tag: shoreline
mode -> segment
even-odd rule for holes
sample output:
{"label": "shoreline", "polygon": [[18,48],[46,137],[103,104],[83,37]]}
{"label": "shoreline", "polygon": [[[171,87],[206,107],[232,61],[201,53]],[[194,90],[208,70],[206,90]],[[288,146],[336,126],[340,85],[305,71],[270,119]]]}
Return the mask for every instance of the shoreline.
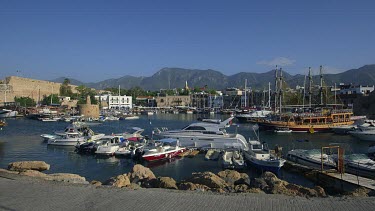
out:
{"label": "shoreline", "polygon": [[49,181],[18,175],[9,176],[10,178],[3,178],[3,172],[0,176],[0,209],[9,210],[101,210],[105,209],[118,210],[123,210],[125,207],[133,210],[174,210],[177,208],[183,208],[189,210],[226,210],[230,209],[237,210],[251,209],[274,210],[302,210],[307,208],[310,210],[319,210],[323,207],[328,210],[370,210],[374,207],[375,203],[372,197],[339,197],[309,198],[294,196],[288,196],[277,194],[263,194],[249,193],[241,194],[237,193],[223,194],[210,192],[194,191],[184,191],[155,188],[143,188],[136,190],[132,190],[107,186],[96,186],[88,184],[73,184],[62,182]]}

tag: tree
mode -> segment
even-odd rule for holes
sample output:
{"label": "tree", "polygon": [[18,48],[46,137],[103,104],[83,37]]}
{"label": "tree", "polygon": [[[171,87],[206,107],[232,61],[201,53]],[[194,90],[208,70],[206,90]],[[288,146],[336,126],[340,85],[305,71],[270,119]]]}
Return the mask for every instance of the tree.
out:
{"label": "tree", "polygon": [[83,85],[79,85],[81,86],[76,87],[77,93],[78,104],[85,104],[87,96],[90,96],[91,104],[96,104],[98,103],[96,99],[95,98],[95,93],[92,89],[87,87]]}
{"label": "tree", "polygon": [[[44,96],[43,101],[42,99],[42,104],[47,105],[51,105],[51,101],[53,105],[54,104],[59,104],[59,99],[57,94],[52,94],[48,96]],[[51,100],[52,97],[52,102]]]}
{"label": "tree", "polygon": [[61,96],[65,96],[72,97],[73,95],[73,93],[71,89],[71,86],[69,86],[70,82],[71,81],[67,78],[63,80],[65,81],[61,84],[60,89],[60,94]]}
{"label": "tree", "polygon": [[15,102],[20,104],[20,106],[31,107],[31,106],[35,106],[36,104],[34,100],[32,98],[28,97],[15,97],[14,100]]}

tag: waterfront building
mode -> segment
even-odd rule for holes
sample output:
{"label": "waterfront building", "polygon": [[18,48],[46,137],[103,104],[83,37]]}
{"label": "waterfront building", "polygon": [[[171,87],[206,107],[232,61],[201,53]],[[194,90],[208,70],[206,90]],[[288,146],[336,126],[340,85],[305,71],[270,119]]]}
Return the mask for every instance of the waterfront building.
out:
{"label": "waterfront building", "polygon": [[139,96],[135,98],[137,99],[136,100],[135,105],[139,106],[148,107],[156,107],[157,104],[156,99],[154,96]]}
{"label": "waterfront building", "polygon": [[185,106],[189,106],[191,103],[191,98],[188,94],[187,96],[181,95],[171,95],[160,96],[160,95],[155,98],[157,107],[168,107]]}
{"label": "waterfront building", "polygon": [[105,94],[103,95],[99,95],[95,96],[95,99],[99,101],[103,109],[129,109],[133,108],[132,99],[132,98],[133,97],[124,95],[122,96],[118,96],[109,94]]}

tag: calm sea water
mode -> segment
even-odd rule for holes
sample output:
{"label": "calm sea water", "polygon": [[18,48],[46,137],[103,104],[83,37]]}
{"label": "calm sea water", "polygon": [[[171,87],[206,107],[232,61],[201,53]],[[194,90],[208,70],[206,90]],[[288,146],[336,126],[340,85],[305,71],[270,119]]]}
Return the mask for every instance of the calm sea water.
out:
{"label": "calm sea water", "polygon": [[[59,172],[74,173],[84,176],[88,180],[95,180],[104,181],[113,176],[129,172],[135,163],[130,159],[112,157],[108,158],[99,158],[93,155],[79,155],[74,152],[74,147],[56,147],[48,146],[42,140],[40,135],[44,133],[51,133],[62,130],[69,124],[64,122],[44,122],[26,119],[7,119],[8,125],[0,131],[0,168],[6,168],[9,162],[28,160],[42,160],[52,165],[51,169],[45,173],[55,173]],[[339,144],[344,147],[346,153],[365,153],[370,143],[357,140],[351,136],[335,135],[331,133],[322,133],[310,134],[304,133],[282,134],[275,134],[271,132],[260,131],[260,139],[268,144],[272,149],[276,144],[283,147],[283,153],[286,154],[289,150],[298,148],[307,149],[318,148],[332,144]],[[151,138],[151,131],[156,127],[167,127],[170,129],[179,129],[187,125],[196,120],[198,116],[194,114],[159,114],[151,116],[142,116],[137,120],[130,120],[106,122],[100,125],[91,127],[94,131],[107,134],[123,132],[129,128],[134,127],[140,127],[145,129],[144,135],[149,135]],[[194,172],[210,171],[216,173],[222,170],[217,161],[204,161],[204,154],[200,154],[194,158],[181,158],[168,161],[148,163],[144,162],[142,164],[152,169],[156,176],[168,176],[177,180],[181,180],[189,177]],[[228,132],[237,132],[243,135],[248,139],[255,136],[251,124],[238,124],[227,129]],[[312,186],[313,184],[300,176],[283,171],[279,176],[287,181],[307,186]],[[252,177],[259,175],[261,173],[253,169],[246,169],[245,171]],[[226,119],[228,116],[216,115],[211,118]],[[298,140],[309,140],[302,142]]]}

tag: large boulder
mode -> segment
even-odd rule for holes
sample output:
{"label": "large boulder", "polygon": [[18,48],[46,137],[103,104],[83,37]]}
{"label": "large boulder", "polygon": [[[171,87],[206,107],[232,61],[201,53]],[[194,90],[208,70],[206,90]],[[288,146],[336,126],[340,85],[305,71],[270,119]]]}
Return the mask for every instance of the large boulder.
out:
{"label": "large boulder", "polygon": [[180,183],[178,187],[181,190],[185,190],[196,191],[194,190],[201,191],[208,191],[210,188],[204,185],[200,184],[196,184],[189,182],[182,182],[184,183]]}
{"label": "large boulder", "polygon": [[89,184],[88,181],[86,181],[85,177],[79,176],[81,175],[66,173],[56,173],[54,174],[50,174],[45,177],[46,180],[58,181],[65,182],[73,183],[84,184]]}
{"label": "large boulder", "polygon": [[98,187],[98,186],[102,186],[102,182],[96,180],[92,180],[90,183],[90,184]]}
{"label": "large boulder", "polygon": [[241,174],[238,172],[234,170],[223,170],[225,171],[220,171],[217,175],[221,178],[229,185],[234,185],[236,181],[240,180],[241,178]]}
{"label": "large boulder", "polygon": [[9,163],[8,168],[8,170],[15,171],[35,170],[40,171],[48,170],[50,169],[50,165],[43,161],[18,161],[20,162],[15,162]]}
{"label": "large boulder", "polygon": [[233,184],[237,185],[244,184],[250,186],[251,182],[251,180],[248,174],[244,173],[240,173],[240,177],[242,177],[238,180],[234,182],[236,183]]}
{"label": "large boulder", "polygon": [[198,172],[200,173],[193,173],[192,177],[187,180],[187,182],[191,182],[197,184],[201,184],[206,186],[210,188],[217,189],[222,189],[228,186],[226,182],[223,179],[211,172],[202,172],[204,173]]}
{"label": "large boulder", "polygon": [[115,177],[110,178],[109,180],[104,183],[107,185],[109,185],[114,186],[120,188],[130,186],[130,181],[129,177],[125,174],[121,175],[119,175]]}
{"label": "large boulder", "polygon": [[156,179],[156,178],[154,174],[150,169],[139,164],[135,164],[131,172],[128,175],[131,182],[134,183],[142,182],[143,180],[147,180]]}
{"label": "large boulder", "polygon": [[159,178],[158,179],[158,186],[159,188],[172,189],[178,189],[177,184],[176,186],[176,182],[173,178],[167,177],[161,177]]}

